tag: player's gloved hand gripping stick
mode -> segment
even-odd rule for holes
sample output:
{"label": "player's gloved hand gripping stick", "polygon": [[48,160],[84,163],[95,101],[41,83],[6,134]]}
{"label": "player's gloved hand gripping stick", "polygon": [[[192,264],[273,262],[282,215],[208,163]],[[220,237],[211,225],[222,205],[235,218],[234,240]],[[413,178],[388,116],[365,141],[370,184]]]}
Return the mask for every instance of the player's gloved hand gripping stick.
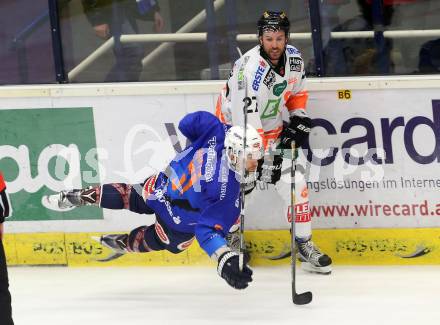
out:
{"label": "player's gloved hand gripping stick", "polygon": [[218,262],[217,271],[220,276],[231,286],[236,289],[245,289],[248,285],[249,282],[252,282],[252,276],[253,272],[247,265],[248,260],[244,260],[244,265],[242,269],[239,269],[239,254],[233,251],[229,251],[224,253],[219,257]]}

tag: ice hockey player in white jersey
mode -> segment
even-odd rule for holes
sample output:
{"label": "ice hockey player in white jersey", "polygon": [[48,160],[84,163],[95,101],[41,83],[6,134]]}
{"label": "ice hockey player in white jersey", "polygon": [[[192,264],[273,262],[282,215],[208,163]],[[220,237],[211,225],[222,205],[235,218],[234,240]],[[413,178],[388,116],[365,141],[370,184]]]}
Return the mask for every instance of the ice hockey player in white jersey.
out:
{"label": "ice hockey player in white jersey", "polygon": [[[290,197],[289,181],[280,181],[283,161],[283,153],[276,149],[290,149],[292,140],[297,147],[301,147],[308,138],[312,126],[311,120],[306,113],[306,106],[308,97],[303,59],[300,52],[293,46],[287,44],[289,35],[290,22],[284,12],[265,11],[258,21],[258,30],[259,44],[245,53],[235,62],[229,78],[217,101],[216,114],[224,123],[235,125],[244,125],[243,103],[245,98],[251,101],[247,109],[247,122],[257,129],[261,135],[267,152],[264,159],[259,162],[259,181],[269,184],[264,191],[277,191],[285,204],[283,211],[284,216],[270,216],[274,218],[283,218],[289,213]],[[303,262],[302,267],[309,271],[327,274],[331,272],[331,258],[327,255],[322,253],[311,240],[312,235],[308,193],[305,178],[297,172],[295,193],[296,199],[296,237],[299,259]],[[259,204],[252,196],[256,195],[257,188],[245,204]],[[283,122],[283,114],[286,118]]]}

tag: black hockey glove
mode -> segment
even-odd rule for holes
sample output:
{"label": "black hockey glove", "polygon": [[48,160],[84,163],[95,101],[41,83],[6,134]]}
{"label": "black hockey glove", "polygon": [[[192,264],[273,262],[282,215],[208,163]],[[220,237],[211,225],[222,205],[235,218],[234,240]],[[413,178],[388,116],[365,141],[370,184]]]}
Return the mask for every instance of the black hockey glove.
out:
{"label": "black hockey glove", "polygon": [[296,147],[298,148],[302,146],[307,139],[311,131],[312,124],[311,119],[307,117],[294,116],[290,118],[290,123],[286,126],[284,128],[280,136],[280,145],[282,149],[290,149],[292,141],[295,141]]}
{"label": "black hockey glove", "polygon": [[246,259],[244,262],[243,269],[241,272],[239,269],[239,254],[232,251],[223,253],[218,260],[217,273],[231,286],[236,289],[245,289],[248,285],[249,282],[252,282],[252,277],[253,271],[248,267]]}
{"label": "black hockey glove", "polygon": [[245,195],[247,195],[251,193],[255,187],[256,185],[256,176],[259,176],[257,175],[246,175],[245,178],[244,182],[242,183],[244,187],[244,191]]}
{"label": "black hockey glove", "polygon": [[280,155],[265,155],[264,158],[258,161],[257,172],[257,180],[261,181],[266,183],[275,184],[280,180],[282,171],[282,167],[283,157]]}

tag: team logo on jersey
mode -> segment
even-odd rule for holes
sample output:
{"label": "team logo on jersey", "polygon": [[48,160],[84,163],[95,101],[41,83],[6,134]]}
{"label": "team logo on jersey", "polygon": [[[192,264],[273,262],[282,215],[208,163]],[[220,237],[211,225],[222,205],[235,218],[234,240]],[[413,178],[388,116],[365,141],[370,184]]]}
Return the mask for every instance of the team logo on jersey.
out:
{"label": "team logo on jersey", "polygon": [[176,216],[172,218],[175,224],[180,224],[181,222],[180,216]]}
{"label": "team logo on jersey", "polygon": [[220,192],[220,200],[222,200],[226,197],[227,191],[227,186],[229,174],[229,167],[224,163],[221,164],[220,179],[219,179],[221,183]]}
{"label": "team logo on jersey", "polygon": [[291,47],[287,47],[287,49],[288,53],[292,55],[299,54],[300,54],[300,51],[298,49]]}
{"label": "team logo on jersey", "polygon": [[292,78],[289,78],[288,82],[289,86],[291,84],[296,84],[298,82],[298,78],[294,77],[290,77]]}
{"label": "team logo on jersey", "polygon": [[262,77],[266,67],[266,63],[262,60],[260,60],[260,65],[259,65],[255,74],[255,77],[252,84],[252,88],[256,91],[258,91],[261,81]]}
{"label": "team logo on jersey", "polygon": [[280,98],[271,100],[268,101],[266,106],[261,115],[261,119],[268,119],[273,118],[277,116],[279,112],[279,105],[281,100],[281,96]]}
{"label": "team logo on jersey", "polygon": [[217,143],[216,140],[216,136],[213,136],[208,142],[209,147],[208,148],[207,153],[207,157],[205,167],[205,178],[206,182],[211,182],[213,179],[216,170],[216,166],[217,156],[215,149]]}
{"label": "team logo on jersey", "polygon": [[271,69],[266,75],[263,82],[267,87],[269,89],[273,86],[276,80],[276,78],[275,74]]}
{"label": "team logo on jersey", "polygon": [[238,89],[240,90],[244,89],[244,69],[240,69],[238,72],[237,81],[238,79]]}
{"label": "team logo on jersey", "polygon": [[290,57],[289,59],[290,71],[295,71],[300,72],[303,61],[301,58],[295,57]]}
{"label": "team logo on jersey", "polygon": [[240,90],[244,89],[245,85],[244,78],[244,70],[246,65],[249,60],[250,57],[249,56],[245,56],[243,59],[243,61],[242,65],[241,65],[237,75],[238,85],[238,89]]}
{"label": "team logo on jersey", "polygon": [[276,96],[280,96],[286,88],[287,86],[287,82],[285,79],[283,82],[275,85],[273,89],[273,94]]}

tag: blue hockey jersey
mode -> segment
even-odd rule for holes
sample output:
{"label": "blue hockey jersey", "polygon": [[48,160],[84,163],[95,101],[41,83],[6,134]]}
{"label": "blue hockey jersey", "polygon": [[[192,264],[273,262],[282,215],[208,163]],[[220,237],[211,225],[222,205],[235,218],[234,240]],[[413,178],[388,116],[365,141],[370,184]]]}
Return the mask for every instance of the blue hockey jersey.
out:
{"label": "blue hockey jersey", "polygon": [[165,171],[159,174],[155,186],[155,190],[147,199],[147,205],[152,208],[164,223],[170,228],[177,231],[188,233],[194,233],[200,245],[210,257],[219,247],[226,245],[225,236],[240,214],[240,185],[234,172],[228,168],[227,158],[224,152],[224,144],[225,134],[229,127],[222,123],[211,113],[201,111],[186,115],[179,123],[179,129],[190,142],[188,146],[174,158]]}

